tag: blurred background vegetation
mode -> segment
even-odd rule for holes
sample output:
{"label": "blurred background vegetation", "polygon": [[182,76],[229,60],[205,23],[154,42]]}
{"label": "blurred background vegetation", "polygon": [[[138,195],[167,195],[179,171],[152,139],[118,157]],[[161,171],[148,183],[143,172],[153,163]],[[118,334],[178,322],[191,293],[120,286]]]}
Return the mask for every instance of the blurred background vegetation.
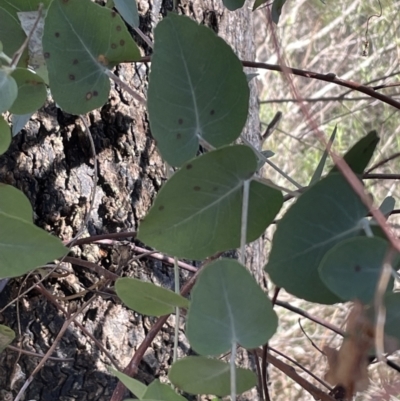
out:
{"label": "blurred background vegetation", "polygon": [[[288,0],[283,8],[279,23],[275,28],[281,52],[288,66],[321,73],[334,73],[340,78],[374,86],[395,84],[399,82],[400,1],[378,0],[365,1],[359,0]],[[301,98],[306,102],[310,114],[328,139],[337,124],[337,133],[333,149],[342,156],[348,148],[371,130],[376,130],[381,139],[371,165],[399,151],[400,111],[375,99],[333,84],[301,77],[292,76]],[[283,116],[278,128],[265,142],[264,148],[276,152],[271,160],[304,187],[308,184],[321,158],[323,149],[294,97],[283,74],[277,72],[260,70],[258,77],[261,107],[260,116],[264,129],[279,110]],[[274,336],[271,345],[292,358],[323,379],[326,368],[325,357],[315,348],[301,330],[297,315],[277,307],[280,318],[279,332]],[[371,365],[371,386],[367,393],[358,395],[357,400],[400,400],[400,375],[382,364]],[[265,8],[255,11],[256,20],[257,61],[274,64],[279,63]],[[312,400],[311,396],[270,366],[271,399],[275,401]],[[279,298],[343,328],[349,309],[348,305],[329,307],[314,305],[282,293]],[[386,196],[393,195],[399,205],[400,186],[396,180],[367,180],[367,187],[379,205]],[[342,340],[326,329],[302,318],[302,324],[309,337],[321,348],[325,345],[339,346]],[[400,173],[400,159],[394,159],[373,172],[378,173]],[[289,188],[295,188],[271,168],[267,166],[265,174],[274,181]],[[397,85],[378,90],[383,94],[400,99],[400,89]],[[395,216],[388,221],[397,229],[398,220]],[[303,372],[304,376],[313,383],[317,383]],[[400,364],[400,356],[394,359]],[[328,161],[326,169],[332,164]]]}

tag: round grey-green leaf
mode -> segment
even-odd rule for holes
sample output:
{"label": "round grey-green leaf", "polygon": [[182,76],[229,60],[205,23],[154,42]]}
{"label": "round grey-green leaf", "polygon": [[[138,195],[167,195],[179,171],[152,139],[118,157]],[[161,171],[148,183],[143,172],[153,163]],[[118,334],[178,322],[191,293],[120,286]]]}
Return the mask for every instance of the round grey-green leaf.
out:
{"label": "round grey-green leaf", "polygon": [[[167,181],[160,191],[150,211],[139,226],[138,237],[141,241],[163,252],[179,257],[190,259],[201,260],[219,251],[223,251],[239,247],[240,242],[243,190],[244,183],[252,177],[257,168],[257,159],[253,151],[248,146],[237,145],[221,148],[207,153],[187,163]],[[252,180],[250,184],[247,235],[247,242],[255,241],[262,234],[281,208],[283,200],[281,192],[258,182]]]}
{"label": "round grey-green leaf", "polygon": [[0,183],[0,211],[6,214],[16,217],[20,218],[32,224],[33,218],[33,212],[32,207],[30,202],[23,192],[12,186]]}
{"label": "round grey-green leaf", "polygon": [[107,101],[110,88],[109,77],[105,71],[120,63],[138,60],[140,56],[140,52],[121,18],[116,12],[100,6],[89,0],[53,0],[47,12],[43,37],[43,48],[49,74],[49,79],[52,95],[61,108],[72,114],[83,114],[101,106]]}
{"label": "round grey-green leaf", "polygon": [[9,109],[11,113],[20,114],[25,114],[32,113],[42,107],[47,97],[47,89],[44,81],[40,76],[29,70],[22,68],[17,68],[12,74],[12,76],[15,80],[18,86],[18,94],[16,99]]}
{"label": "round grey-green leaf", "polygon": [[152,400],[173,401],[186,401],[186,399],[180,395],[175,392],[170,386],[162,383],[157,379],[150,383],[142,399],[148,401]]}
{"label": "round grey-green leaf", "polygon": [[187,17],[171,13],[158,24],[155,30],[155,43],[149,80],[148,107],[151,130],[163,158],[172,166],[180,166],[195,156],[199,147],[199,141],[204,140],[213,146],[218,147],[229,144],[239,137],[247,118],[249,97],[249,88],[241,63],[230,47],[209,28],[199,25]]}
{"label": "round grey-green leaf", "polygon": [[[172,365],[168,376],[171,382],[181,390],[191,394],[211,394],[223,397],[230,394],[230,365],[222,361],[198,356],[190,356],[179,360]],[[241,368],[236,368],[236,389],[239,394],[244,392],[255,386],[257,381],[256,375],[252,371]]]}
{"label": "round grey-green leaf", "polygon": [[[390,248],[385,240],[381,238],[355,237],[340,242],[327,252],[321,262],[319,269],[321,279],[329,289],[345,302],[357,299],[365,304],[369,304],[373,301],[382,266],[388,254]],[[399,263],[399,257],[397,254],[393,263],[396,268]],[[393,287],[393,278],[391,278],[388,288],[390,291]]]}
{"label": "round grey-green leaf", "polygon": [[277,317],[267,296],[244,266],[231,259],[222,259],[209,264],[200,274],[192,293],[191,303],[187,318],[186,334],[193,349],[201,355],[219,355],[231,349],[232,344],[236,343],[247,349],[253,349],[266,343],[276,331],[277,325]]}
{"label": "round grey-green leaf", "polygon": [[17,97],[18,91],[18,87],[16,82],[13,77],[12,77],[4,70],[0,69],[0,94],[1,92],[0,101],[0,113],[10,110],[9,109],[12,105]]}
{"label": "round grey-green leaf", "polygon": [[312,302],[327,304],[341,302],[341,299],[325,286],[319,275],[318,267],[325,254],[334,246],[345,239],[360,235],[360,221],[367,215],[367,209],[341,174],[336,173],[329,175],[311,187],[301,195],[279,222],[273,238],[271,251],[268,263],[265,269],[275,284],[296,296]]}
{"label": "round grey-green leaf", "polygon": [[151,283],[132,278],[121,278],[116,281],[115,287],[117,294],[125,305],[139,313],[151,316],[160,316],[175,312],[175,307],[187,308],[189,305],[189,301],[180,295]]}
{"label": "round grey-green leaf", "polygon": [[11,131],[10,127],[5,119],[0,115],[0,155],[6,152],[8,149],[11,143]]}
{"label": "round grey-green leaf", "polygon": [[50,235],[48,233],[25,220],[12,216],[0,211],[0,278],[18,277],[46,263],[63,256],[69,251],[58,238]]}

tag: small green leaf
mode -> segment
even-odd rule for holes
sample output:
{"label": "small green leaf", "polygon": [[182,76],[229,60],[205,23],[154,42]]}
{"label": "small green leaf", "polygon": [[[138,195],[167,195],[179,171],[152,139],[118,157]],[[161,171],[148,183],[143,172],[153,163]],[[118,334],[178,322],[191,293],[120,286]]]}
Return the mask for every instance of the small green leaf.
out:
{"label": "small green leaf", "polygon": [[141,314],[152,316],[160,316],[175,312],[175,307],[187,308],[189,305],[189,301],[178,294],[166,289],[147,282],[132,278],[121,278],[116,281],[115,286],[117,294],[124,303],[130,308]]}
{"label": "small green leaf", "polygon": [[233,11],[243,7],[245,0],[223,0],[223,3],[226,8],[231,11]]}
{"label": "small green leaf", "polygon": [[[363,174],[364,171],[372,157],[372,156],[379,141],[379,137],[377,135],[376,130],[369,132],[366,136],[362,138],[345,154],[343,158],[353,171],[356,174]],[[329,173],[333,173],[339,171],[335,165]]]}
{"label": "small green leaf", "polygon": [[277,327],[277,317],[267,296],[258,285],[246,268],[234,260],[230,259],[221,259],[210,264],[201,272],[192,292],[191,304],[188,313],[187,319],[186,334],[193,349],[201,355],[219,355],[229,350],[235,342],[246,348],[252,349],[265,344],[275,332]]}
{"label": "small green leaf", "polygon": [[271,11],[271,13],[272,21],[276,24],[278,24],[279,20],[282,10],[283,7],[286,2],[286,0],[273,0]]}
{"label": "small green leaf", "polygon": [[12,342],[15,338],[15,332],[10,328],[4,325],[0,325],[0,354],[9,344],[13,343]]}
{"label": "small green leaf", "polygon": [[16,277],[24,274],[46,263],[64,255],[69,251],[68,248],[64,247],[59,239],[50,235],[43,230],[24,220],[7,214],[0,211],[0,278]]}
{"label": "small green leaf", "polygon": [[252,10],[254,11],[262,5],[268,2],[268,0],[256,0],[254,3],[253,8]]}
{"label": "small green leaf", "polygon": [[175,401],[186,401],[186,399],[177,393],[169,386],[160,382],[157,378],[149,385],[146,392],[143,397],[143,400],[149,401],[150,400]]}
{"label": "small green leaf", "polygon": [[12,76],[16,81],[18,88],[18,94],[16,99],[9,110],[11,113],[20,114],[25,114],[32,113],[39,109],[45,103],[47,96],[47,92],[45,83],[42,78],[33,72],[22,68],[17,68],[12,74]]}
{"label": "small green leaf", "polygon": [[33,114],[34,113],[29,113],[27,114],[21,115],[13,114],[12,117],[12,135],[13,137],[19,133],[25,126],[30,119]]}
{"label": "small green leaf", "polygon": [[[8,57],[12,58],[15,52],[21,47],[25,40],[26,36],[17,17],[16,13],[13,9],[13,4],[9,4],[7,8],[7,3],[12,3],[6,0],[0,0],[0,39],[3,45],[3,51]],[[28,51],[26,47],[18,64],[20,67],[26,67],[28,63]],[[0,77],[0,91],[3,97],[3,91],[1,88],[1,75]]]}
{"label": "small green leaf", "polygon": [[321,179],[328,155],[328,151],[331,147],[334,140],[336,136],[337,129],[336,125],[327,145],[329,149],[325,149],[322,156],[320,161],[315,171],[311,180],[310,181],[309,186],[313,185]]}
{"label": "small green leaf", "polygon": [[[244,181],[251,179],[257,168],[257,159],[253,151],[248,146],[236,145],[211,151],[187,163],[162,187],[150,211],[141,223],[137,237],[143,242],[163,252],[179,257],[201,260],[219,251],[223,251],[239,247],[240,243],[242,203]],[[281,192],[271,188],[252,179],[250,185],[247,242],[255,241],[262,234],[281,208],[283,200]]]}
{"label": "small green leaf", "polygon": [[[388,242],[380,238],[356,237],[340,242],[327,252],[321,262],[319,269],[320,276],[322,280],[328,288],[345,302],[357,299],[365,304],[369,304],[373,301],[383,262],[387,256],[389,249]],[[391,278],[388,288],[390,291],[393,287],[393,278]],[[393,265],[398,266],[399,262],[398,255]]]}
{"label": "small green leaf", "polygon": [[203,140],[215,147],[226,145],[238,138],[247,120],[249,96],[249,89],[242,65],[230,47],[209,28],[199,25],[187,17],[170,14],[164,19],[155,28],[155,43],[149,80],[148,101],[149,116],[152,134],[156,140],[162,156],[171,166],[180,166],[195,156],[199,148],[199,141]]}
{"label": "small green leaf", "polygon": [[[180,389],[190,394],[211,394],[223,397],[230,394],[230,365],[219,360],[211,359],[203,357],[190,356],[179,360],[172,365],[168,377],[173,384]],[[236,385],[237,393],[242,393],[250,389],[256,385],[257,380],[256,376],[252,371],[240,368],[236,368]]]}
{"label": "small green leaf", "polygon": [[147,390],[147,386],[144,384],[133,378],[132,378],[125,374],[114,369],[114,368],[110,367],[109,369],[113,375],[117,377],[125,386],[128,390],[132,392],[138,399],[142,400]]}
{"label": "small green leaf", "polygon": [[379,208],[380,211],[387,217],[391,214],[395,207],[395,198],[391,196],[387,196],[383,201]]}
{"label": "small green leaf", "polygon": [[33,219],[33,212],[32,207],[30,202],[23,192],[12,186],[0,183],[0,211],[11,216],[20,218],[28,222],[28,223],[32,223]]}
{"label": "small green leaf", "polygon": [[124,20],[132,27],[135,28],[139,27],[139,16],[137,8],[136,0],[114,0],[115,7]]}
{"label": "small green leaf", "polygon": [[54,98],[61,108],[72,114],[82,114],[104,105],[107,100],[110,88],[109,78],[106,72],[119,63],[138,60],[140,57],[140,53],[120,16],[116,13],[89,0],[53,0],[47,13],[43,38],[43,47],[49,73],[50,86]]}
{"label": "small green leaf", "polygon": [[334,246],[345,239],[360,235],[360,221],[367,213],[367,209],[341,174],[336,173],[329,175],[311,187],[303,193],[278,223],[273,239],[269,261],[265,269],[277,286],[281,287],[296,296],[312,302],[331,304],[341,300],[327,288],[319,276],[318,267],[325,254]]}
{"label": "small green leaf", "polygon": [[0,94],[1,92],[0,101],[0,113],[7,111],[12,105],[17,97],[18,91],[18,87],[13,77],[12,77],[4,70],[0,69]]}
{"label": "small green leaf", "polygon": [[6,152],[8,149],[11,143],[11,131],[7,122],[0,114],[0,155]]}

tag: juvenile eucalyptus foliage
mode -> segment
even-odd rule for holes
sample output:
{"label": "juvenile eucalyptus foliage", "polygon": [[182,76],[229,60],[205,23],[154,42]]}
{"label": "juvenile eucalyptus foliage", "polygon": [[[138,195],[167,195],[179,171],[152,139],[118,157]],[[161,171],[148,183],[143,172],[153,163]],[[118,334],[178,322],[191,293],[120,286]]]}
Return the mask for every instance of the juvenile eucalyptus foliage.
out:
{"label": "juvenile eucalyptus foliage", "polygon": [[[228,44],[208,28],[182,16],[170,14],[157,25],[149,79],[148,106],[150,126],[161,156],[175,171],[159,192],[152,207],[139,226],[138,239],[147,245],[171,256],[201,261],[258,239],[274,221],[276,227],[268,262],[264,268],[273,283],[299,298],[322,304],[332,304],[357,299],[371,306],[381,266],[389,249],[388,241],[379,231],[375,231],[367,209],[341,174],[334,168],[324,176],[326,153],[311,180],[285,213],[276,221],[283,204],[283,194],[276,186],[260,178],[258,170],[263,163],[261,151],[242,144],[237,144],[247,118],[250,92],[242,64]],[[45,102],[48,90],[60,109],[73,114],[83,114],[105,105],[109,95],[111,70],[120,63],[140,61],[140,53],[121,16],[133,27],[138,27],[138,13],[132,2],[114,1],[117,12],[87,0],[15,1],[12,8],[7,0],[0,0],[0,111],[22,116],[38,110]],[[217,359],[221,355],[238,347],[253,349],[265,345],[278,329],[278,320],[267,294],[256,282],[243,264],[231,259],[218,259],[202,269],[189,299],[153,284],[130,278],[119,278],[115,284],[116,295],[132,310],[148,316],[161,316],[176,312],[177,307],[187,309],[186,334],[192,347],[199,355],[184,358],[173,363],[169,378],[176,388],[192,394],[212,394],[223,397],[235,391],[243,392],[255,386],[257,379],[255,373]],[[19,191],[8,185],[0,184],[0,279],[20,276],[68,253],[61,241],[33,224],[33,211],[28,199]],[[26,36],[19,20],[24,12],[37,11],[40,2],[44,7],[37,15],[37,22],[43,29],[41,60],[35,72],[27,67],[32,64],[30,48],[21,48]],[[147,386],[119,372],[112,372],[141,400],[185,400],[175,390],[157,380]],[[343,158],[361,178],[380,140],[373,130],[352,147]],[[400,300],[391,280],[385,295],[389,334],[400,340],[398,312]],[[5,118],[0,117],[0,153],[5,153],[11,141],[11,132]],[[13,340],[14,334],[10,328],[0,326],[0,352]],[[272,10],[273,19],[277,23],[284,1],[274,0]],[[243,0],[225,0],[226,8],[233,10],[243,6]],[[392,258],[394,268],[399,266],[399,254]],[[20,48],[20,58],[12,58]],[[207,150],[199,156],[199,146]],[[257,1],[256,8],[265,2]]]}

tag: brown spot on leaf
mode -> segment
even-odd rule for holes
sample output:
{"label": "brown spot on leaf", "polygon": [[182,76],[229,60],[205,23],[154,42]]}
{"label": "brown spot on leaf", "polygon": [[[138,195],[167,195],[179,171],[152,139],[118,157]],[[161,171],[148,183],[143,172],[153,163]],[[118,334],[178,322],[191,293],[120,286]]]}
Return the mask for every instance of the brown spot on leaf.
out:
{"label": "brown spot on leaf", "polygon": [[210,115],[214,115],[215,114],[215,110],[213,108],[210,112]]}
{"label": "brown spot on leaf", "polygon": [[158,208],[158,210],[162,211],[163,209],[164,211],[164,206],[162,205],[161,204]]}
{"label": "brown spot on leaf", "polygon": [[183,119],[181,118],[178,119],[178,123],[180,126],[183,122]]}
{"label": "brown spot on leaf", "polygon": [[78,59],[74,59],[72,63],[73,65],[77,65],[79,63]]}
{"label": "brown spot on leaf", "polygon": [[193,166],[191,165],[193,164],[187,164],[186,167],[186,169],[190,170]]}
{"label": "brown spot on leaf", "polygon": [[360,272],[361,270],[361,266],[358,265],[354,266],[355,273],[356,272]]}
{"label": "brown spot on leaf", "polygon": [[177,133],[176,136],[177,139],[181,139],[182,136],[181,133]]}
{"label": "brown spot on leaf", "polygon": [[72,81],[75,80],[75,75],[71,74],[70,73],[68,77],[69,79],[70,80]]}
{"label": "brown spot on leaf", "polygon": [[50,53],[49,52],[45,52],[44,54],[44,58],[46,59],[50,58]]}
{"label": "brown spot on leaf", "polygon": [[193,187],[194,191],[200,191],[201,189],[201,187],[199,186],[195,186]]}
{"label": "brown spot on leaf", "polygon": [[111,14],[112,18],[116,17],[117,13],[114,11],[112,11]]}
{"label": "brown spot on leaf", "polygon": [[112,49],[116,49],[117,48],[117,44],[113,43],[111,43],[111,47]]}
{"label": "brown spot on leaf", "polygon": [[85,97],[87,99],[85,100],[90,100],[91,99],[93,95],[92,96],[92,92],[88,92]]}
{"label": "brown spot on leaf", "polygon": [[120,46],[124,46],[125,42],[122,38],[119,42]]}
{"label": "brown spot on leaf", "polygon": [[60,33],[59,32],[55,32],[54,36],[58,38],[59,36],[60,38]]}
{"label": "brown spot on leaf", "polygon": [[119,25],[117,25],[116,28],[117,31],[121,31],[122,27]]}
{"label": "brown spot on leaf", "polygon": [[108,59],[102,54],[100,54],[97,59],[101,64],[107,66],[108,64]]}

